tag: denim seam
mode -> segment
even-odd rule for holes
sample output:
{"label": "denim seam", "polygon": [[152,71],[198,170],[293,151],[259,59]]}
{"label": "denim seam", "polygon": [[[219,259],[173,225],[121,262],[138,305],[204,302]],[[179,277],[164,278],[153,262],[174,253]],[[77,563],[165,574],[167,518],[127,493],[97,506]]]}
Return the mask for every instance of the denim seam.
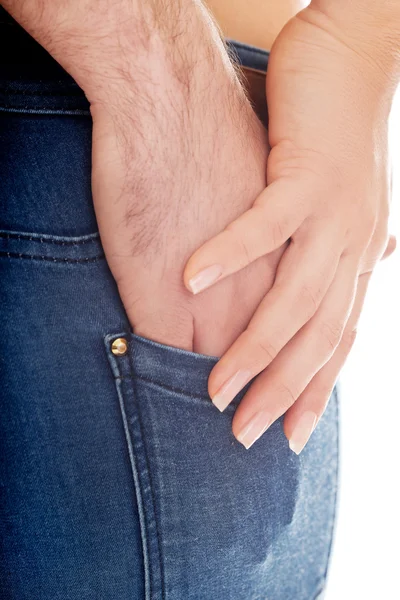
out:
{"label": "denim seam", "polygon": [[96,262],[105,258],[104,254],[93,257],[79,258],[60,258],[35,255],[2,251],[0,249],[0,256],[5,256],[9,258],[21,259],[40,260],[51,262],[66,263],[89,263]]}
{"label": "denim seam", "polygon": [[148,338],[144,338],[135,334],[132,330],[132,342],[137,345],[141,345],[147,347],[151,346],[152,347],[159,348],[165,350],[167,347],[169,352],[172,351],[178,355],[183,355],[191,358],[197,360],[209,360],[211,364],[218,361],[220,357],[208,355],[198,353],[177,347],[168,346],[166,347],[165,345]]}
{"label": "denim seam", "polygon": [[119,406],[121,414],[128,451],[136,497],[138,508],[140,526],[144,567],[145,591],[145,600],[151,600],[151,584],[149,562],[149,556],[147,546],[146,525],[146,521],[143,496],[142,495],[138,469],[136,459],[133,450],[133,445],[129,429],[128,420],[125,407],[124,396],[120,379],[114,375],[120,372],[118,361],[110,354],[109,345],[111,340],[125,334],[121,334],[109,334],[104,337],[107,357],[110,363],[113,374],[116,381],[116,387]]}
{"label": "denim seam", "polygon": [[[161,537],[156,512],[156,504],[154,494],[154,487],[153,478],[149,466],[148,455],[146,451],[146,445],[144,436],[142,436],[143,427],[141,417],[141,411],[139,403],[137,401],[137,415],[144,452],[145,461],[150,485],[149,488],[151,498],[153,506],[154,518],[154,523],[157,540],[158,554],[160,573],[160,582],[161,600],[165,597],[165,593],[164,582],[165,578],[164,565],[164,561],[161,550]],[[129,370],[132,377],[132,387],[134,391],[134,394],[137,398],[137,392],[135,384],[135,376],[133,363],[131,354],[129,354],[128,359]],[[156,595],[153,599],[156,600]]]}
{"label": "denim seam", "polygon": [[72,97],[81,98],[82,100],[86,99],[86,98],[82,90],[80,93],[78,89],[76,92],[66,92],[62,93],[49,91],[34,91],[20,90],[0,87],[0,92],[9,95],[7,96],[12,96],[16,95],[25,96],[51,97],[63,98],[64,97]]}
{"label": "denim seam", "polygon": [[264,79],[266,78],[266,71],[261,70],[253,67],[250,67],[245,65],[241,67],[246,75],[247,72],[249,72],[258,77]]}
{"label": "denim seam", "polygon": [[322,586],[322,587],[319,588],[316,594],[316,595],[313,596],[312,600],[319,600],[320,598],[321,593],[324,591],[325,585],[324,583]]}
{"label": "denim seam", "polygon": [[263,57],[269,57],[271,53],[267,50],[261,49],[255,46],[241,42],[232,38],[227,38],[227,41],[229,45],[233,45],[235,49],[239,48],[245,50]]}
{"label": "denim seam", "polygon": [[94,237],[86,239],[76,240],[60,239],[56,239],[50,236],[44,237],[34,235],[27,233],[8,232],[0,231],[0,238],[5,239],[15,239],[27,241],[32,241],[47,244],[72,245],[80,245],[90,243],[98,243],[99,239],[99,234],[96,233]]}
{"label": "denim seam", "polygon": [[176,388],[146,377],[133,372],[132,375],[123,377],[126,379],[131,378],[134,380],[139,380],[167,391],[188,397],[195,400],[210,401],[210,397],[203,396],[199,395],[191,394],[184,390]]}
{"label": "denim seam", "polygon": [[[155,387],[164,391],[168,391],[179,395],[183,397],[187,400],[192,400],[204,402],[208,406],[213,407],[212,401],[210,397],[203,396],[197,395],[192,394],[186,391],[174,388],[142,376],[135,374],[133,379],[140,380],[149,385],[153,385]],[[233,399],[228,406],[224,409],[223,413],[226,415],[231,413],[234,413],[237,407],[237,402]]]}
{"label": "denim seam", "polygon": [[0,111],[6,112],[10,112],[26,114],[36,114],[49,115],[56,114],[78,116],[90,116],[91,112],[87,109],[79,109],[60,107],[52,107],[47,109],[42,106],[40,107],[7,105],[0,102]]}
{"label": "denim seam", "polygon": [[26,110],[55,110],[62,111],[77,112],[81,112],[79,113],[85,112],[85,114],[90,114],[90,111],[88,109],[80,108],[69,108],[58,106],[51,106],[51,108],[47,109],[43,106],[18,106],[14,104],[8,104],[0,101],[0,107],[5,109]]}
{"label": "denim seam", "polygon": [[[138,505],[141,531],[145,573],[145,600],[163,600],[165,596],[163,563],[161,559],[161,551],[160,536],[156,514],[153,485],[143,433],[143,427],[140,414],[140,408],[134,383],[134,376],[130,353],[116,358],[110,352],[110,342],[117,337],[130,337],[126,332],[105,335],[104,339],[110,364],[115,377],[128,447]],[[127,399],[130,403],[132,415],[130,416],[127,410]],[[128,380],[130,384],[125,388],[122,380]]]}

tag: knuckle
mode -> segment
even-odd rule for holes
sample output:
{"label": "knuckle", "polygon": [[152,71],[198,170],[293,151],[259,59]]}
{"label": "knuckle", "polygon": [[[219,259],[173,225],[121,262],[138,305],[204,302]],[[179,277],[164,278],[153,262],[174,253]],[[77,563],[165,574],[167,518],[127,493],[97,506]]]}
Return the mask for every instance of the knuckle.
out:
{"label": "knuckle", "polygon": [[250,324],[244,333],[246,346],[252,349],[251,352],[255,354],[257,358],[257,364],[263,369],[274,360],[278,353],[279,348],[266,339],[265,335],[260,338],[260,332]]}
{"label": "knuckle", "polygon": [[256,342],[257,349],[261,355],[263,363],[267,365],[272,362],[272,360],[276,357],[278,353],[276,349],[272,344],[265,340],[261,339],[257,339]]}
{"label": "knuckle", "polygon": [[305,284],[301,288],[299,294],[299,299],[301,304],[304,308],[308,319],[314,315],[317,310],[321,300],[322,294],[320,290],[314,286]]}
{"label": "knuckle", "polygon": [[279,404],[280,408],[284,411],[288,410],[296,401],[298,396],[292,389],[289,385],[281,381],[276,390],[276,397],[279,398]]}
{"label": "knuckle", "polygon": [[283,222],[278,220],[273,221],[275,222],[269,224],[269,229],[268,236],[270,240],[273,247],[277,247],[281,245],[285,241],[285,227]]}
{"label": "knuckle", "polygon": [[324,322],[321,327],[321,333],[322,337],[326,344],[329,351],[331,352],[335,350],[339,344],[341,340],[343,332],[343,328],[341,323],[331,322]]}
{"label": "knuckle", "polygon": [[226,226],[225,231],[230,234],[234,244],[237,248],[240,259],[240,263],[239,267],[242,268],[248,265],[253,261],[251,248],[249,246],[249,242],[248,240],[239,227],[238,227],[233,223]]}

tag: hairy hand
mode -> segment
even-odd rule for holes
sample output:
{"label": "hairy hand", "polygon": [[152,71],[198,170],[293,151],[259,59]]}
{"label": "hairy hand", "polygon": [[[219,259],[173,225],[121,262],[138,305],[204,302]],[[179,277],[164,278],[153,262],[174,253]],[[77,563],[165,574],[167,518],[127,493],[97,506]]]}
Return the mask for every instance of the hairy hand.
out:
{"label": "hairy hand", "polygon": [[269,139],[271,146],[267,169],[268,186],[258,197],[251,208],[196,251],[187,264],[184,275],[187,288],[196,293],[227,280],[248,265],[280,247],[290,238],[290,242],[281,259],[273,287],[262,301],[247,327],[214,368],[209,378],[209,392],[217,407],[222,411],[246,383],[258,375],[238,407],[233,420],[233,432],[248,448],[279,417],[285,412],[285,431],[295,453],[301,451],[323,413],[338,374],[351,348],[371,271],[383,255],[395,247],[387,232],[390,190],[390,178],[387,147],[387,128],[394,83],[382,67],[381,54],[369,46],[369,54],[336,31],[329,19],[311,8],[300,13],[283,29],[272,49],[267,78],[267,92],[270,120]]}
{"label": "hairy hand", "polygon": [[[152,33],[145,59],[132,55],[129,70],[124,70],[122,80],[99,99],[92,100],[93,132],[93,163],[92,186],[95,210],[107,261],[117,282],[122,301],[136,333],[162,343],[220,357],[244,329],[262,298],[271,287],[283,248],[266,257],[199,297],[193,297],[183,285],[182,272],[188,257],[198,246],[248,209],[265,186],[267,150],[266,132],[254,113],[223,46],[206,14],[195,14],[192,22],[185,11],[174,24],[175,36]],[[177,35],[181,27],[185,34]]]}

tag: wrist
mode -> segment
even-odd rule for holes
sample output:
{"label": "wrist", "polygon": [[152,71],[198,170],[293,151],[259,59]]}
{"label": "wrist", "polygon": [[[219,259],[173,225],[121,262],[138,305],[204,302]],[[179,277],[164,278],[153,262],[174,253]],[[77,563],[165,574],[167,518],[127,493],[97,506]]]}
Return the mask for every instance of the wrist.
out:
{"label": "wrist", "polygon": [[[18,0],[0,0],[3,6],[71,75],[85,92],[90,101],[106,101],[117,95],[119,90],[142,84],[150,72],[156,77],[162,77],[169,68],[178,80],[181,74],[190,79],[190,70],[203,64],[203,69],[217,68],[221,61],[223,43],[218,34],[218,30],[204,6],[196,0],[175,0],[169,4],[162,0],[121,0],[113,2],[98,0],[72,0],[66,5],[64,0],[28,0],[22,3]],[[189,85],[191,81],[181,82]]]}
{"label": "wrist", "polygon": [[229,58],[217,27],[210,14],[203,5],[192,0],[180,0],[174,4],[173,16],[169,10],[168,15],[157,14],[158,19],[150,18],[135,23],[135,29],[119,27],[118,34],[118,45],[111,51],[107,39],[92,50],[100,52],[102,58],[98,60],[98,68],[83,70],[80,66],[75,78],[82,87],[95,110],[102,107],[132,112],[133,105],[138,114],[146,113],[146,99],[158,104],[160,110],[171,103],[175,104],[177,111],[179,106],[189,106],[205,92],[203,85],[207,82],[207,92],[216,96],[229,88],[240,93],[242,99],[243,93],[236,72]]}

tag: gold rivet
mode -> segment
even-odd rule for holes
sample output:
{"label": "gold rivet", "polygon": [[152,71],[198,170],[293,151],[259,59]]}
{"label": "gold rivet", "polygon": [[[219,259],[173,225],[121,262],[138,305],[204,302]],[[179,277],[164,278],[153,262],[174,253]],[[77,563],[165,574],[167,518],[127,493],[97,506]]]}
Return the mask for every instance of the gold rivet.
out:
{"label": "gold rivet", "polygon": [[113,341],[111,349],[113,354],[119,356],[126,354],[128,348],[128,344],[126,339],[124,338],[118,338]]}

